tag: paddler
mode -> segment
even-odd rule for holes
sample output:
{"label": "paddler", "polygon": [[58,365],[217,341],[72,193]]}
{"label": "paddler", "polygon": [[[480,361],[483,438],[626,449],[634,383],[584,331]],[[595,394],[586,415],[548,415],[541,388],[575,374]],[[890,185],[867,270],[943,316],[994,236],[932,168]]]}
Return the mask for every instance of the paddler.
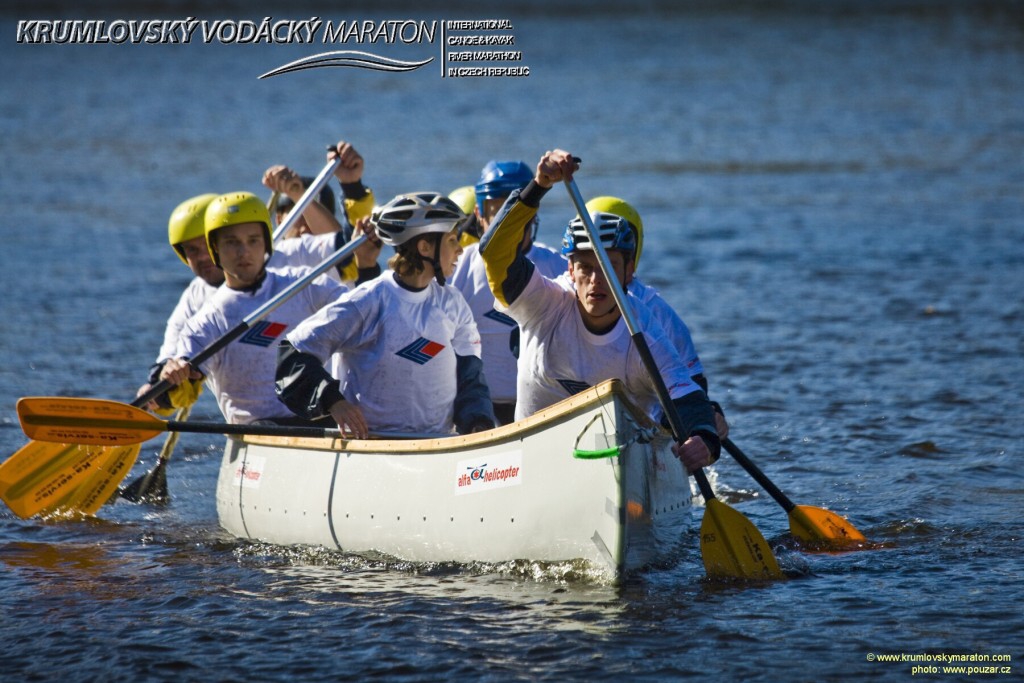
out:
{"label": "paddler", "polygon": [[[482,340],[482,358],[491,393],[494,411],[501,425],[515,420],[517,361],[519,330],[514,320],[496,309],[494,296],[488,284],[486,269],[479,253],[479,243],[471,243],[466,249],[452,278],[452,285],[462,293],[472,310]],[[473,209],[480,234],[486,234],[497,212],[508,197],[515,191],[522,190],[532,179],[533,173],[524,162],[517,160],[491,160],[482,169],[474,190],[475,205]],[[557,251],[535,240],[539,220],[535,215],[523,236],[522,249],[544,276],[554,278],[568,269],[566,259]]]}
{"label": "paddler", "polygon": [[[518,369],[516,419],[520,419],[609,378],[621,379],[633,400],[652,415],[658,410],[657,391],[635,347],[581,221],[575,220],[567,227],[563,247],[574,288],[568,289],[542,274],[522,249],[525,235],[542,199],[554,184],[572,176],[578,164],[572,155],[562,149],[544,153],[529,184],[522,190],[513,193],[496,216],[494,227],[483,236],[480,251],[498,308],[518,322],[522,336]],[[720,444],[711,403],[648,308],[638,301],[633,301],[634,313],[685,428],[686,440],[672,446],[688,472],[708,465],[719,457]],[[625,219],[602,221],[601,238],[620,284],[624,287],[634,273],[638,234]]]}
{"label": "paddler", "polygon": [[[349,141],[341,140],[335,145],[329,146],[326,154],[328,161],[338,158],[342,161],[333,173],[342,189],[344,211],[343,224],[335,217],[334,194],[326,184],[322,190],[318,200],[313,201],[291,229],[277,242],[268,267],[302,266],[313,267],[352,239],[354,227],[360,219],[368,218],[374,205],[373,191],[362,183],[365,166],[364,159]],[[304,179],[287,166],[278,165],[267,168],[262,179],[265,186],[283,195],[276,208],[278,224],[285,220],[287,213],[302,196],[312,179]],[[369,264],[361,272],[353,259],[347,258],[331,271],[330,275],[351,286],[378,276],[382,271],[377,264]]]}
{"label": "paddler", "polygon": [[[624,222],[633,233],[636,245],[632,258],[633,267],[626,276],[624,287],[631,300],[636,299],[649,308],[655,319],[661,326],[669,341],[677,350],[685,363],[691,378],[708,394],[708,381],[688,327],[678,314],[660,295],[656,289],[644,283],[636,276],[643,245],[643,223],[640,214],[631,204],[620,198],[611,196],[598,196],[585,203],[599,233],[611,240],[618,226]],[[576,223],[571,222],[566,231],[562,251],[567,255],[573,251],[577,232],[585,236],[585,231],[577,218]],[[719,438],[724,440],[728,435],[728,424],[720,405],[712,400],[715,412],[716,428]],[[558,278],[558,282],[571,291],[575,288],[574,280],[567,271]]]}
{"label": "paddler", "polygon": [[[314,420],[328,416],[355,438],[365,438],[373,431],[399,431],[409,433],[467,433],[493,428],[495,421],[480,358],[480,339],[471,311],[460,293],[448,284],[463,249],[459,241],[459,228],[467,216],[453,201],[437,193],[400,194],[374,213],[372,221],[381,240],[396,249],[389,262],[390,270],[350,292],[289,332],[281,348],[277,372],[277,392],[281,402],[302,418]],[[336,380],[323,367],[333,354],[341,354],[343,369]]]}
{"label": "paddler", "polygon": [[[172,211],[168,224],[168,237],[171,246],[183,263],[188,266],[195,276],[182,293],[166,324],[163,343],[150,370],[149,381],[138,390],[137,396],[141,396],[157,382],[164,363],[174,354],[184,325],[202,306],[209,297],[224,281],[224,272],[213,262],[206,244],[204,217],[206,208],[218,196],[212,192],[185,200]],[[201,384],[188,382],[148,404],[149,409],[166,413],[174,410],[172,400],[180,405],[193,404],[201,391]]]}

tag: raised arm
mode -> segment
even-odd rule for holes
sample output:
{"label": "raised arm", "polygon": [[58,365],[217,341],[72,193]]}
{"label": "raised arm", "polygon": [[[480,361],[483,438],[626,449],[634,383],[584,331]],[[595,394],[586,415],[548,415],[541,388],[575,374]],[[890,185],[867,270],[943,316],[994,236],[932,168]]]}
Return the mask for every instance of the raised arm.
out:
{"label": "raised arm", "polygon": [[533,273],[534,265],[525,255],[529,235],[528,226],[536,215],[541,200],[554,183],[571,176],[577,165],[575,158],[563,149],[546,152],[538,163],[534,178],[522,191],[513,192],[495,217],[493,225],[487,232],[481,242],[480,253],[485,263],[490,288],[497,301],[506,306],[514,302],[525,288]]}

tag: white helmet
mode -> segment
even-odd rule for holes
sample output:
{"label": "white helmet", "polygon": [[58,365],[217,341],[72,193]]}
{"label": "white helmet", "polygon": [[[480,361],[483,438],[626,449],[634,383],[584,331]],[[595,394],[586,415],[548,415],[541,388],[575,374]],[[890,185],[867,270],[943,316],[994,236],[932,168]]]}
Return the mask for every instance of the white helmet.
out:
{"label": "white helmet", "polygon": [[434,233],[448,233],[468,217],[457,204],[446,196],[436,192],[415,192],[396,196],[384,205],[374,210],[371,219],[381,240],[386,244],[397,247],[418,236]]}
{"label": "white helmet", "polygon": [[[637,252],[637,233],[628,220],[616,214],[605,212],[591,211],[589,215],[599,238],[605,249],[619,250],[628,253],[631,260]],[[576,251],[593,249],[588,231],[581,218],[577,216],[570,221],[566,228],[563,238],[561,253],[567,257]]]}

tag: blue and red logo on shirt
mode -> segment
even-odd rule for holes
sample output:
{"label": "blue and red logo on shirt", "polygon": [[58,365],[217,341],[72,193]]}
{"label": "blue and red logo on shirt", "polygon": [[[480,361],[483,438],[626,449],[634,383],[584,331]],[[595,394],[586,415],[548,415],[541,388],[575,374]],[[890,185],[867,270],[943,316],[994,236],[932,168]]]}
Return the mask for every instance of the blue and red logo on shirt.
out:
{"label": "blue and red logo on shirt", "polygon": [[446,347],[441,344],[422,337],[411,344],[396,352],[398,356],[422,365],[426,363],[435,357]]}
{"label": "blue and red logo on shirt", "polygon": [[252,326],[246,333],[239,338],[240,342],[264,347],[268,347],[276,341],[281,336],[288,326],[287,324],[268,321],[261,321]]}

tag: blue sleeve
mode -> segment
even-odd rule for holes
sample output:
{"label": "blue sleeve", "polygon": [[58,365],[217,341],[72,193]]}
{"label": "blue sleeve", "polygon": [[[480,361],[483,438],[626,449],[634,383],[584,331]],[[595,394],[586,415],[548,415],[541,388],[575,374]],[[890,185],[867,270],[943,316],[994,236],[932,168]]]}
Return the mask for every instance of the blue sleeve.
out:
{"label": "blue sleeve", "polygon": [[494,413],[489,391],[483,372],[483,365],[481,359],[475,356],[466,356],[456,355],[457,390],[454,405],[454,422],[459,433],[463,434],[493,428],[497,423]]}
{"label": "blue sleeve", "polygon": [[714,461],[720,457],[720,443],[715,426],[715,419],[712,405],[703,391],[693,391],[672,401],[683,426],[684,433],[688,436],[698,436],[704,440]]}

